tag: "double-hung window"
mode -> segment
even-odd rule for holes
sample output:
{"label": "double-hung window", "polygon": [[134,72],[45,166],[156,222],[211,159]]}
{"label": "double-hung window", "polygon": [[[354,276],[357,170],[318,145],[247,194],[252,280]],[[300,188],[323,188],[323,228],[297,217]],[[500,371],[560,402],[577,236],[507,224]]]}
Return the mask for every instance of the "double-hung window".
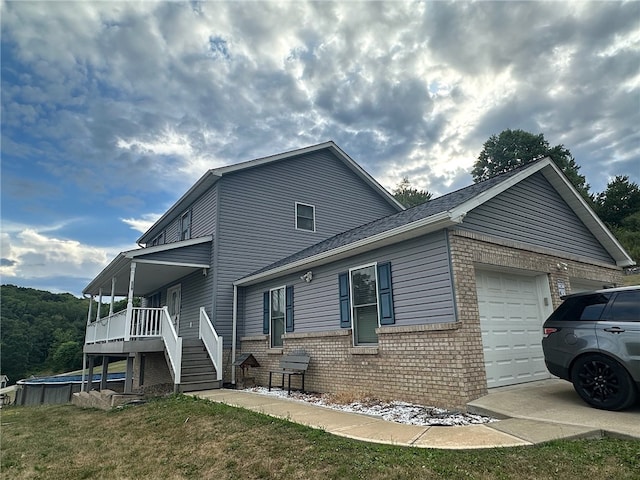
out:
{"label": "double-hung window", "polygon": [[387,262],[356,267],[338,275],[340,310],[340,327],[353,329],[353,345],[376,345],[379,341],[375,330],[380,326],[391,325],[395,323],[392,288],[391,271],[391,264]]}
{"label": "double-hung window", "polygon": [[283,343],[282,336],[285,331],[285,286],[270,290],[270,343],[272,348],[282,347]]}
{"label": "double-hung window", "polygon": [[269,343],[271,348],[283,348],[283,336],[285,332],[294,332],[293,317],[293,286],[282,286],[264,292],[263,297],[263,333],[269,335]]}
{"label": "double-hung window", "polygon": [[378,318],[378,302],[376,269],[374,264],[350,270],[351,292],[354,336],[356,345],[377,344],[378,340],[375,330],[379,325]]}
{"label": "double-hung window", "polygon": [[180,221],[180,240],[187,240],[191,238],[191,211],[189,210],[182,214]]}
{"label": "double-hung window", "polygon": [[315,208],[313,205],[309,205],[296,202],[296,223],[295,228],[298,230],[304,230],[308,231],[315,232]]}

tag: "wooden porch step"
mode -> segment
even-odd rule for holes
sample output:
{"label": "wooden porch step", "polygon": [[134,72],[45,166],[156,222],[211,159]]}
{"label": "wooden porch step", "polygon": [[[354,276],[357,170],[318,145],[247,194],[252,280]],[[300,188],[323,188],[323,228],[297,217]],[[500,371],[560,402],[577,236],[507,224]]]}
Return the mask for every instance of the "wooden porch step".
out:
{"label": "wooden porch step", "polygon": [[203,390],[207,390],[218,389],[222,388],[222,382],[214,380],[215,381],[200,381],[182,382],[179,386],[179,392],[190,392]]}

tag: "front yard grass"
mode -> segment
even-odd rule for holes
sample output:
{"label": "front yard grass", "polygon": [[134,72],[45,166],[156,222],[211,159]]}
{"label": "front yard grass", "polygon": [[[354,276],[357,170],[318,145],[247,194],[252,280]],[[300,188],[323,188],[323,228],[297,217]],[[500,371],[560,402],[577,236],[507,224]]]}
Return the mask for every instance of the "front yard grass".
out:
{"label": "front yard grass", "polygon": [[468,451],[435,450],[379,445],[341,438],[324,432],[245,410],[179,395],[113,411],[85,410],[72,406],[12,407],[1,410],[0,476],[7,479],[216,479],[524,479],[560,478],[564,480],[597,478],[638,479],[640,475],[640,442],[610,438],[597,440],[557,441],[538,446]]}

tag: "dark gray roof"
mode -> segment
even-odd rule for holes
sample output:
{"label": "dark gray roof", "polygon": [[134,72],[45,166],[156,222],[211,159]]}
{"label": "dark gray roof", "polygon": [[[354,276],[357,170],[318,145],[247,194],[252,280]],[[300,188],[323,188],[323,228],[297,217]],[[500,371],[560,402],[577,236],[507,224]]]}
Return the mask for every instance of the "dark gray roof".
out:
{"label": "dark gray roof", "polygon": [[429,201],[425,203],[389,216],[384,217],[334,236],[254,272],[247,276],[252,276],[335,249],[372,236],[444,212],[451,210],[480,194],[505,181],[524,168],[532,166],[532,162],[508,172],[458,190]]}

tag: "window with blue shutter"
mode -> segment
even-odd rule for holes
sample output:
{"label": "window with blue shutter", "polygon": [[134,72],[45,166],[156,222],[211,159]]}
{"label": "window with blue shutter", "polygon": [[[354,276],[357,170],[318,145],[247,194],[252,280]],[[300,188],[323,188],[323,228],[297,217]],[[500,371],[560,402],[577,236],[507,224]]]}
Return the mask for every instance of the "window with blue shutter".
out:
{"label": "window with blue shutter", "polygon": [[349,275],[347,272],[339,274],[339,290],[340,312],[340,328],[351,328],[351,315],[350,313],[351,309],[350,305],[349,284]]}
{"label": "window with blue shutter", "polygon": [[293,286],[284,286],[269,290],[263,293],[263,333],[270,336],[270,344],[271,348],[282,348],[283,344],[283,336],[285,332],[293,332],[294,327],[293,320]]}
{"label": "window with blue shutter", "polygon": [[375,345],[378,341],[377,335],[375,331],[378,326],[395,324],[392,287],[391,264],[387,262],[379,264],[371,264],[351,269],[348,273],[339,274],[340,318],[340,327],[345,328],[353,328],[353,335],[354,345]]}
{"label": "window with blue shutter", "polygon": [[392,289],[391,270],[391,265],[389,262],[377,265],[378,280],[379,312],[380,325],[391,325],[395,323],[394,317]]}

